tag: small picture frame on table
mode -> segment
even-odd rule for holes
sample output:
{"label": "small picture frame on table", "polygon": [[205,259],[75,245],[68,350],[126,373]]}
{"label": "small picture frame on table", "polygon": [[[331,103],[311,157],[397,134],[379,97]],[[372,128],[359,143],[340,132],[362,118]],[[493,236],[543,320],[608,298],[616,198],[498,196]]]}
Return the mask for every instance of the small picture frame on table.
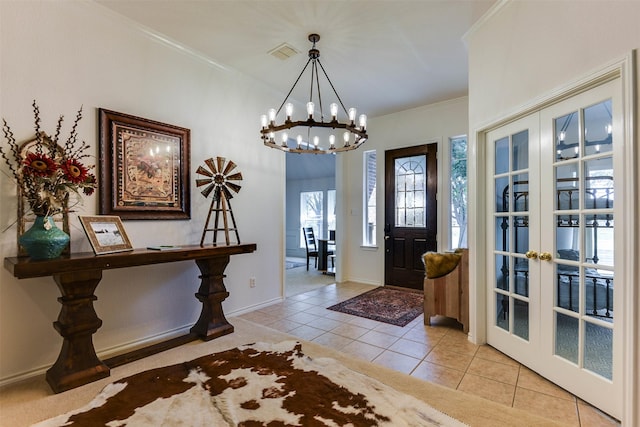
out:
{"label": "small picture frame on table", "polygon": [[127,235],[121,220],[118,216],[99,215],[97,216],[80,216],[79,218],[90,242],[95,254],[97,255],[120,252],[132,251],[133,247]]}

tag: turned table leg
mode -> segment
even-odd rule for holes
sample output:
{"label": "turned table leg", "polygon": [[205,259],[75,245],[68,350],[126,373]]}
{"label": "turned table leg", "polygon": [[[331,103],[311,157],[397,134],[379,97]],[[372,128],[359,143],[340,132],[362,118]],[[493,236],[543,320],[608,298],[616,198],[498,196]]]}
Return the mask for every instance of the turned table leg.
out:
{"label": "turned table leg", "polygon": [[92,336],[101,326],[102,322],[98,317],[92,303],[98,298],[93,294],[102,276],[102,270],[92,270],[70,273],[57,274],[53,276],[63,296],[58,299],[62,306],[58,319],[53,326],[64,339],[57,361],[46,373],[46,379],[54,392],[58,393],[109,376],[110,369],[97,357],[93,344]]}
{"label": "turned table leg", "polygon": [[195,261],[201,272],[201,284],[198,291],[195,295],[198,300],[202,303],[202,310],[199,319],[189,331],[196,334],[203,340],[207,341],[233,332],[234,328],[225,318],[222,307],[222,303],[229,295],[225,287],[223,280],[225,276],[224,271],[230,259],[229,255],[203,259],[196,259]]}

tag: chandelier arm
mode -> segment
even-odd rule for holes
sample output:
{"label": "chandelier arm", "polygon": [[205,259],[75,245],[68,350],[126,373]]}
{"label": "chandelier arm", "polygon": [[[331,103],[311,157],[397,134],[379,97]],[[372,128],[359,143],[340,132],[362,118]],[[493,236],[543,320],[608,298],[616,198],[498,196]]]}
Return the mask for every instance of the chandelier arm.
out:
{"label": "chandelier arm", "polygon": [[[319,82],[318,70],[317,63],[319,63],[319,59],[314,60],[314,67],[313,71],[315,72],[316,85],[317,89],[319,104],[320,109],[321,121],[324,121],[324,111],[321,94]],[[313,78],[312,76],[312,80],[313,82]]]}
{"label": "chandelier arm", "polygon": [[317,61],[332,89],[337,98],[341,105],[346,115],[347,114],[348,116],[348,112],[346,108],[336,90],[327,73],[319,59]]}
{"label": "chandelier arm", "polygon": [[284,100],[278,109],[275,115],[279,114],[283,106],[284,106],[290,95],[298,83],[300,79],[304,73],[309,64],[312,60],[310,57],[299,75],[291,88],[286,96]]}

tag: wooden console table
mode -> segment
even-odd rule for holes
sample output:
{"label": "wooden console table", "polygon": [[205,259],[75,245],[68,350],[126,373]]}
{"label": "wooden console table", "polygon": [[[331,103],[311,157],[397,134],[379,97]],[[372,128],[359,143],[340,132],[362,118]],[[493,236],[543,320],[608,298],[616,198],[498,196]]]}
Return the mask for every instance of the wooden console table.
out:
{"label": "wooden console table", "polygon": [[[256,243],[226,246],[183,246],[177,249],[162,251],[139,249],[133,251],[96,256],[92,253],[77,253],[50,260],[33,261],[28,257],[9,257],[4,259],[4,267],[19,279],[52,276],[63,296],[58,299],[62,306],[61,311],[53,326],[64,339],[57,361],[46,373],[46,379],[55,393],[71,389],[108,376],[112,367],[179,345],[197,338],[208,340],[234,332],[234,328],[225,318],[221,304],[229,295],[223,282],[224,272],[231,255],[255,252]],[[97,298],[94,293],[104,270],[182,261],[194,260],[200,270],[201,284],[195,296],[203,304],[200,317],[191,329],[191,334],[104,361],[97,358],[92,337],[102,324],[95,311],[93,303]]]}

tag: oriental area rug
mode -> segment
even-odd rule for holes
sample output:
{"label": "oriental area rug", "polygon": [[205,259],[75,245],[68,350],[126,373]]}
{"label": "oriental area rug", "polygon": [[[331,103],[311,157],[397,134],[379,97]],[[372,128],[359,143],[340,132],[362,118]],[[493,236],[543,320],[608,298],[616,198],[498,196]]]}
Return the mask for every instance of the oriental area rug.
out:
{"label": "oriental area rug", "polygon": [[145,371],[109,384],[85,407],[39,423],[36,427],[65,426],[245,426],[460,426],[465,425],[412,396],[402,393],[374,379],[349,369],[336,360],[329,358],[311,358],[303,354],[301,343],[294,341],[284,341],[276,344],[258,343],[242,346],[205,356],[186,362]]}
{"label": "oriental area rug", "polygon": [[403,327],[423,313],[424,295],[422,291],[405,290],[383,287],[379,287],[330,307],[328,309]]}

